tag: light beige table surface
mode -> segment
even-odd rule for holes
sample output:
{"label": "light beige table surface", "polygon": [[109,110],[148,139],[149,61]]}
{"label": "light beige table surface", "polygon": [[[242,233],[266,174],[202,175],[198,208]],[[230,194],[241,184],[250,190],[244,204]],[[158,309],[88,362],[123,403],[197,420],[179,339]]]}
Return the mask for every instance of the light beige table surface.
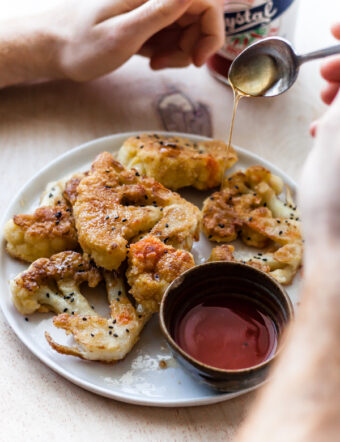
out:
{"label": "light beige table surface", "polygon": [[[40,168],[62,153],[85,141],[108,134],[127,131],[172,128],[208,134],[225,139],[231,111],[232,99],[231,91],[211,77],[205,68],[200,69],[168,70],[157,73],[150,71],[145,60],[136,57],[115,73],[92,83],[80,85],[67,82],[12,88],[0,91],[0,211],[4,210],[19,188]],[[218,405],[181,409],[160,409],[128,405],[100,397],[83,390],[65,380],[46,367],[23,346],[0,315],[0,440],[5,441],[110,441],[114,440],[129,441],[230,441],[246,415],[255,394],[250,394]],[[325,108],[318,97],[322,83],[318,73],[319,61],[303,67],[297,83],[285,96],[274,99],[243,100],[240,105],[235,128],[234,143],[260,154],[296,179],[312,143],[308,131],[309,123],[322,114]],[[340,3],[334,0],[302,0],[297,26],[296,45],[299,50],[311,50],[333,42],[328,28],[336,19],[340,20]],[[40,1],[36,0],[0,0],[0,18],[43,8],[59,0]],[[163,122],[165,104],[168,111]]]}

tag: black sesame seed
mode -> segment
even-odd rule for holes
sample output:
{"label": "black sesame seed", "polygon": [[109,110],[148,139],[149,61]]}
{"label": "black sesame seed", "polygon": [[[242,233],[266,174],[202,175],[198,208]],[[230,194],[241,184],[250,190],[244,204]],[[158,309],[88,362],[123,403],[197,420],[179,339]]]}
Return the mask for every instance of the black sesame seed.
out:
{"label": "black sesame seed", "polygon": [[262,260],[266,262],[267,260],[267,258],[263,258]]}
{"label": "black sesame seed", "polygon": [[140,175],[138,171],[137,173],[136,171],[135,176],[139,177]]}
{"label": "black sesame seed", "polygon": [[266,201],[263,205],[265,208],[267,205]]}
{"label": "black sesame seed", "polygon": [[110,336],[111,334],[112,336],[112,331],[111,330],[108,332]]}
{"label": "black sesame seed", "polygon": [[165,224],[165,227],[168,228],[170,226],[167,224]]}
{"label": "black sesame seed", "polygon": [[65,312],[69,311],[68,310],[68,308],[66,308],[62,311]]}
{"label": "black sesame seed", "polygon": [[250,241],[252,239],[249,237],[247,237],[247,240]]}
{"label": "black sesame seed", "polygon": [[59,210],[55,215],[55,217],[59,219],[60,217],[61,219],[62,214],[61,210],[60,212]]}
{"label": "black sesame seed", "polygon": [[73,316],[75,312],[73,311],[71,313]]}
{"label": "black sesame seed", "polygon": [[224,224],[218,224],[219,227],[223,229],[225,226]]}
{"label": "black sesame seed", "polygon": [[277,220],[277,223],[280,224],[282,222],[279,220]]}
{"label": "black sesame seed", "polygon": [[55,225],[59,225],[60,221],[58,219],[55,223]]}
{"label": "black sesame seed", "polygon": [[238,185],[233,186],[236,187],[234,188],[238,190],[239,188],[239,186]]}
{"label": "black sesame seed", "polygon": [[53,196],[53,194],[51,192],[49,195],[49,198],[52,198]]}
{"label": "black sesame seed", "polygon": [[121,222],[127,222],[127,219],[125,218],[121,220],[123,221]]}
{"label": "black sesame seed", "polygon": [[122,292],[120,289],[118,292],[118,296],[121,296]]}
{"label": "black sesame seed", "polygon": [[46,293],[46,297],[49,298],[50,296],[50,294],[48,293]]}
{"label": "black sesame seed", "polygon": [[29,322],[29,319],[26,317],[24,318],[26,322]]}
{"label": "black sesame seed", "polygon": [[209,235],[208,237],[209,239],[212,238],[212,235]]}
{"label": "black sesame seed", "polygon": [[112,322],[114,325],[116,323],[116,319],[115,318]]}
{"label": "black sesame seed", "polygon": [[260,252],[257,254],[260,256],[262,256],[262,253]]}
{"label": "black sesame seed", "polygon": [[140,149],[143,149],[144,147],[144,145],[142,145],[141,144]]}
{"label": "black sesame seed", "polygon": [[106,215],[105,220],[107,220],[111,217],[107,216]]}
{"label": "black sesame seed", "polygon": [[117,338],[119,336],[115,333],[112,335]]}
{"label": "black sesame seed", "polygon": [[104,187],[108,189],[111,189],[113,187],[109,185],[105,185]]}
{"label": "black sesame seed", "polygon": [[85,317],[82,318],[83,321],[87,321],[87,318]]}
{"label": "black sesame seed", "polygon": [[91,333],[91,337],[94,337],[94,335],[95,334]]}
{"label": "black sesame seed", "polygon": [[283,231],[281,231],[280,230],[279,235],[282,235],[283,233]]}
{"label": "black sesame seed", "polygon": [[129,329],[126,329],[126,332],[129,333]]}
{"label": "black sesame seed", "polygon": [[139,313],[138,318],[142,318],[142,314],[141,316]]}
{"label": "black sesame seed", "polygon": [[214,200],[214,197],[210,197],[210,200]]}
{"label": "black sesame seed", "polygon": [[136,136],[136,139],[140,139],[140,136]]}
{"label": "black sesame seed", "polygon": [[166,250],[165,249],[164,254],[168,253],[168,250]]}
{"label": "black sesame seed", "polygon": [[254,219],[251,217],[247,220],[250,222]]}
{"label": "black sesame seed", "polygon": [[120,298],[118,296],[116,299],[117,302],[120,302]]}

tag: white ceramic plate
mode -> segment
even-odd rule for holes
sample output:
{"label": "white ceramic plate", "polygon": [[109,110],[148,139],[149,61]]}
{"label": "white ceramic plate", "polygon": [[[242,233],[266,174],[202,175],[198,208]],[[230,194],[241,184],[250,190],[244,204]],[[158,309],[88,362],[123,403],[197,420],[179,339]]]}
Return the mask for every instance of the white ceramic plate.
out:
{"label": "white ceramic plate", "polygon": [[[125,360],[113,365],[84,361],[74,357],[61,355],[51,349],[43,336],[46,329],[56,341],[63,344],[72,343],[72,338],[66,337],[63,331],[55,328],[52,323],[52,314],[35,314],[30,317],[28,322],[17,312],[12,303],[8,281],[28,266],[9,257],[6,253],[3,240],[0,256],[0,304],[8,322],[21,341],[43,362],[55,371],[72,382],[92,392],[114,399],[136,404],[154,406],[189,406],[215,403],[235,397],[247,391],[242,391],[231,394],[217,392],[193,380],[173,359],[159,328],[157,315],[148,323],[137,345]],[[125,133],[105,137],[84,144],[62,155],[36,174],[18,193],[5,214],[0,228],[2,233],[4,223],[16,213],[31,212],[37,207],[40,195],[47,183],[61,178],[74,172],[87,170],[96,155],[103,151],[116,152],[126,138],[138,133]],[[239,161],[234,168],[245,168],[259,163],[281,177],[295,193],[296,185],[288,176],[271,164],[238,147]],[[197,264],[203,261],[210,255],[211,243],[201,234],[201,240],[192,248]],[[104,313],[108,311],[105,296],[101,296],[93,289],[88,294],[96,309]],[[181,192],[187,199],[200,206],[207,194],[190,189]],[[288,292],[295,305],[298,297],[300,277],[298,274],[292,286],[288,287]],[[188,137],[194,141],[206,139],[200,136],[177,133],[173,135]],[[167,369],[161,369],[158,363],[164,359],[167,364]]]}

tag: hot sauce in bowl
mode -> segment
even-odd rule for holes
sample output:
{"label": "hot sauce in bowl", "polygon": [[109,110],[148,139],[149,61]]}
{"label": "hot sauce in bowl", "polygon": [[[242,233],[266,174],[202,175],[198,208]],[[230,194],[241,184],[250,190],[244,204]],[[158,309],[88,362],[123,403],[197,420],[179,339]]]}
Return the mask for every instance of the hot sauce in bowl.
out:
{"label": "hot sauce in bowl", "polygon": [[230,262],[210,262],[195,267],[185,272],[173,281],[164,294],[160,307],[160,327],[174,356],[185,369],[197,380],[221,391],[232,393],[253,388],[261,384],[266,378],[269,368],[282,348],[284,328],[294,316],[293,307],[288,295],[279,283],[267,274],[246,264]]}
{"label": "hot sauce in bowl", "polygon": [[229,296],[217,295],[207,299],[192,307],[180,317],[175,327],[174,338],[176,342],[184,351],[197,360],[207,365],[223,369],[235,370],[255,366],[267,360],[274,354],[277,347],[277,330],[274,322],[261,306],[249,300],[245,300],[237,296]]}

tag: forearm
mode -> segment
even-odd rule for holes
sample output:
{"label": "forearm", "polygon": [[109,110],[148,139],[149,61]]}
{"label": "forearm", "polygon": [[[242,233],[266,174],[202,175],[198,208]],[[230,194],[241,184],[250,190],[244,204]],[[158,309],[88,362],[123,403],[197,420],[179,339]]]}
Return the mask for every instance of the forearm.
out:
{"label": "forearm", "polygon": [[48,28],[45,16],[33,17],[22,18],[0,23],[0,88],[17,84],[34,82],[38,80],[51,79],[59,78],[60,75],[58,65],[58,50],[61,43],[60,39],[57,33]]}
{"label": "forearm", "polygon": [[340,254],[338,251],[328,262],[322,261],[320,256],[315,255],[315,262],[310,269],[303,292],[302,301],[296,320],[287,337],[287,345],[272,375],[272,379],[263,390],[253,408],[253,412],[241,431],[237,442],[273,442],[282,441],[317,442],[321,440],[337,441],[340,433],[340,423],[339,419],[340,409],[339,397],[340,385],[340,274],[339,270]]}

